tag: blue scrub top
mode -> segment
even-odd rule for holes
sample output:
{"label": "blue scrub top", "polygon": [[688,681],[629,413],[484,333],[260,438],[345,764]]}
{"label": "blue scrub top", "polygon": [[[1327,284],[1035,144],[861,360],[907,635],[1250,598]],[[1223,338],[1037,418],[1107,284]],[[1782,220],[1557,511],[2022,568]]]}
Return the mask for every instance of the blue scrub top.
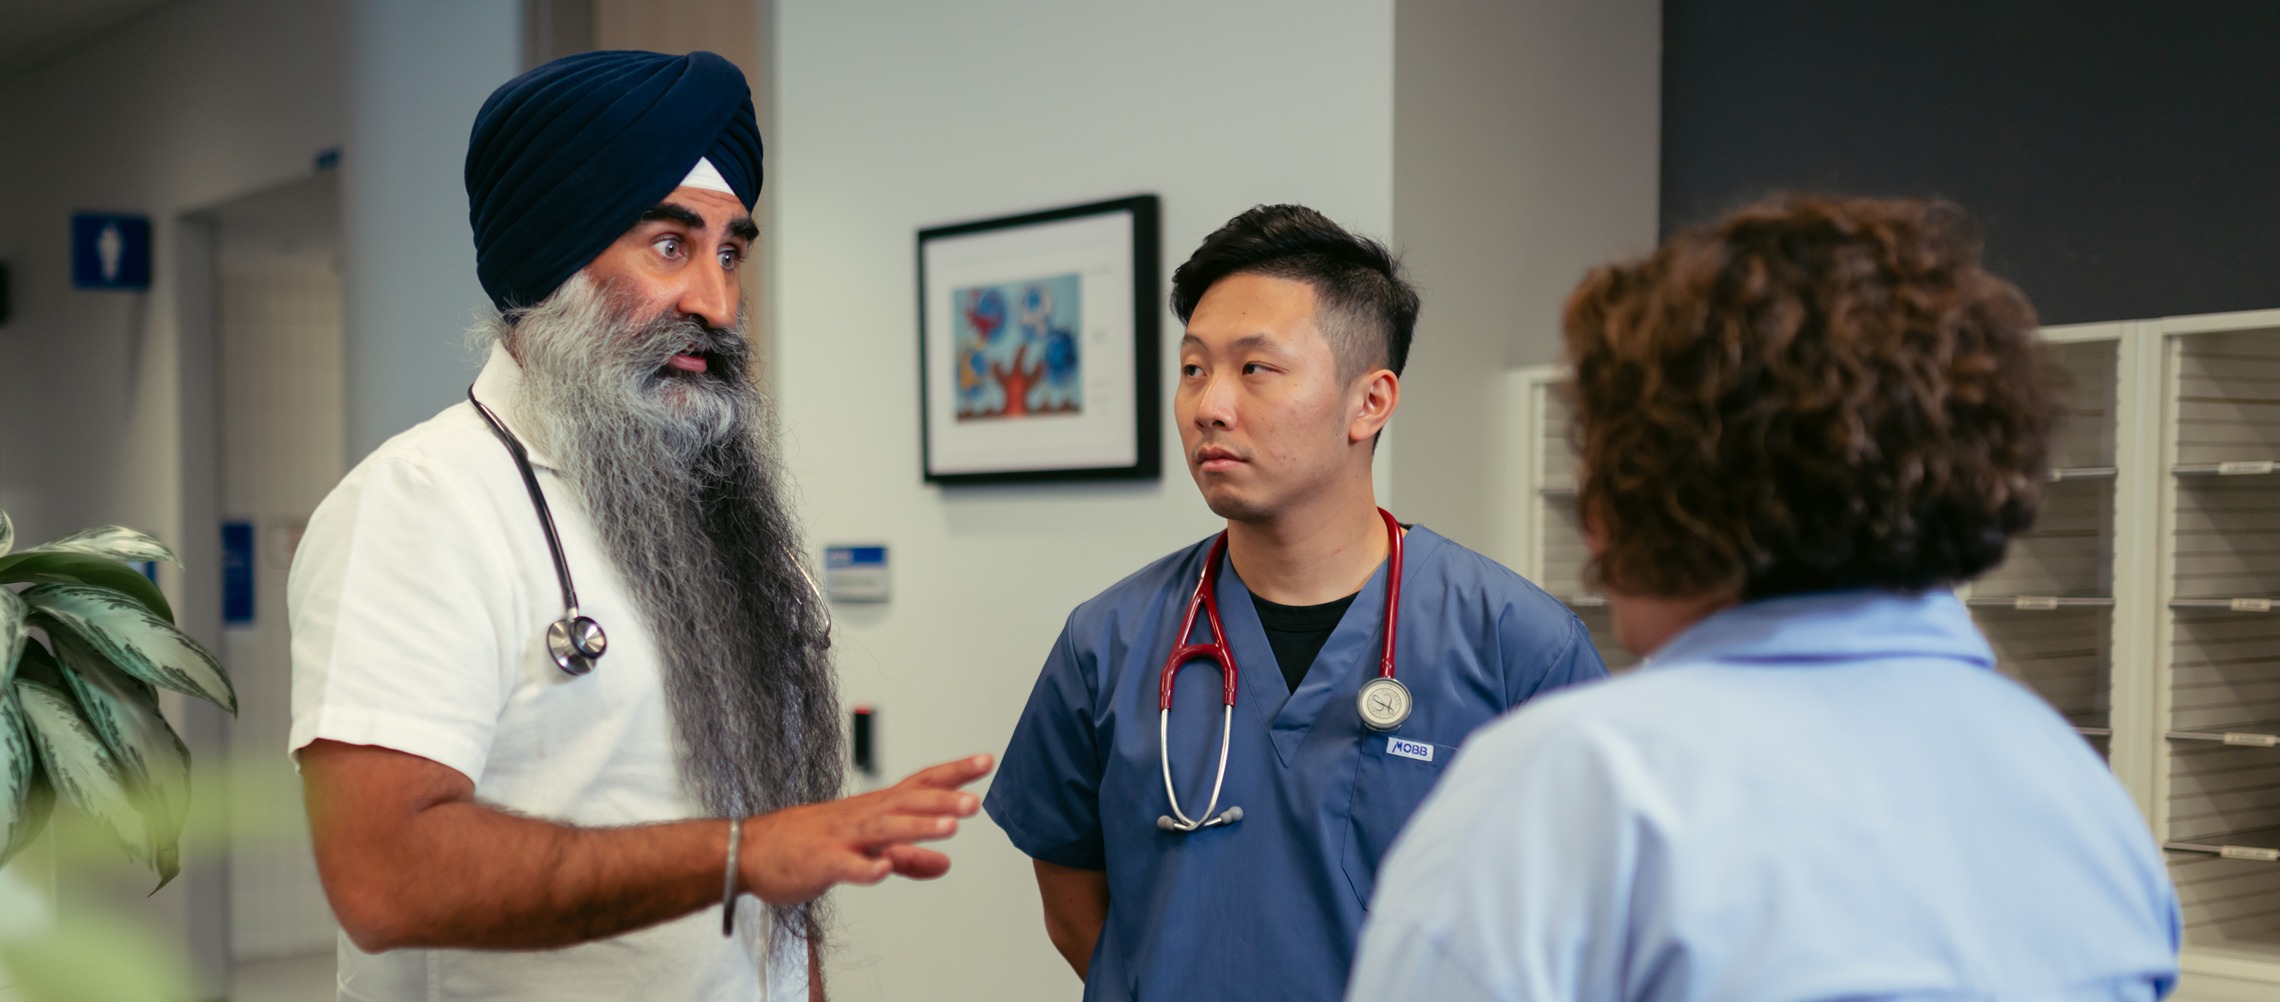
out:
{"label": "blue scrub top", "polygon": [[1993,653],[1953,594],[1818,593],[1751,603],[1702,620],[1621,681],[1540,701],[1481,732],[1392,854],[1353,978],[1352,999],[1693,1001],[1825,999],[2151,1001],[2175,983],[2179,909],[2149,829],[2103,760],[2042,699],[1991,670]]}
{"label": "blue scrub top", "polygon": [[[1323,1000],[1341,995],[1381,858],[1468,733],[1542,691],[1605,676],[1587,631],[1564,606],[1513,572],[1420,526],[1407,534],[1395,674],[1414,694],[1413,714],[1390,735],[1411,743],[1408,756],[1389,754],[1389,735],[1366,730],[1355,705],[1362,684],[1376,675],[1381,650],[1386,569],[1382,563],[1330,636],[1295,693],[1288,692],[1245,585],[1230,563],[1223,563],[1215,592],[1239,673],[1225,783],[1218,809],[1243,807],[1241,822],[1183,835],[1158,829],[1157,817],[1170,813],[1159,756],[1159,676],[1210,548],[1209,538],[1154,563],[1075,609],[1050,654],[984,802],[986,810],[1025,854],[1057,865],[1107,871],[1111,908],[1086,981],[1085,999],[1217,998]],[[1183,811],[1201,817],[1217,764],[1223,708],[1219,672],[1201,661],[1182,668],[1169,724],[1173,771]],[[1208,639],[1207,621],[1199,615],[1193,641]]]}

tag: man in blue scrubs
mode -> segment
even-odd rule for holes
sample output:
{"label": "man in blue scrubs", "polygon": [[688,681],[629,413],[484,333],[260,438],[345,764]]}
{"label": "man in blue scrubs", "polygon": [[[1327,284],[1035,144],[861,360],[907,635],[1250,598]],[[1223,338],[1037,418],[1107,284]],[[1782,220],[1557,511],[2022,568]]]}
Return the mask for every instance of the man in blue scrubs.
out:
{"label": "man in blue scrubs", "polygon": [[[1227,520],[1223,552],[1208,538],[1155,562],[1075,609],[1051,652],[983,806],[1035,864],[1050,938],[1085,982],[1085,998],[1334,999],[1341,994],[1381,857],[1467,735],[1502,712],[1543,692],[1605,675],[1586,630],[1562,605],[1512,572],[1418,525],[1402,534],[1394,672],[1413,710],[1383,731],[1366,725],[1359,701],[1365,684],[1381,676],[1394,531],[1375,505],[1370,461],[1376,437],[1394,413],[1419,301],[1386,249],[1301,206],[1265,206],[1244,213],[1213,234],[1174,275],[1173,307],[1185,323],[1174,412],[1191,473],[1211,510]],[[1161,670],[1175,645],[1213,641],[1208,612],[1180,636],[1208,557],[1217,557],[1212,593],[1233,659],[1232,709],[1210,660],[1188,662],[1167,719],[1159,722]]]}

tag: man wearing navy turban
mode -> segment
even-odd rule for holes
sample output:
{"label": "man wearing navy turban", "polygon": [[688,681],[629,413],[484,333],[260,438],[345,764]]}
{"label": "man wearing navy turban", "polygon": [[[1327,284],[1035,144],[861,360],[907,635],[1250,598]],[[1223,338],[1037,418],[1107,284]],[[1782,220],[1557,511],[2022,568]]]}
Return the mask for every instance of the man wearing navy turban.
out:
{"label": "man wearing navy turban", "polygon": [[[593,52],[552,61],[500,87],[476,118],[465,170],[479,277],[495,308],[473,332],[490,354],[466,401],[386,443],[347,476],[312,517],[288,584],[294,648],[293,747],[304,775],[320,876],[343,929],[340,982],[343,999],[679,999],[820,997],[821,894],[838,883],[941,875],[949,859],[917,843],[948,837],[978,804],[959,788],[988,771],[987,755],[939,765],[878,793],[840,799],[843,757],[827,615],[805,568],[762,398],[750,372],[738,272],[758,234],[750,213],[762,182],[762,146],[743,74],[713,53]],[[556,660],[546,629],[578,614],[606,625],[606,650],[584,662]]]}

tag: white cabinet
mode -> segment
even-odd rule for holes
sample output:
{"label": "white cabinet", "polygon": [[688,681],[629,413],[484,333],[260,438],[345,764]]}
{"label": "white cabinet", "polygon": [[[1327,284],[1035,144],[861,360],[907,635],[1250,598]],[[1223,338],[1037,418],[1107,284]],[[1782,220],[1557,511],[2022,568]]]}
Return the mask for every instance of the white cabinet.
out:
{"label": "white cabinet", "polygon": [[1574,466],[1569,440],[1569,408],[1562,399],[1564,371],[1554,366],[1514,370],[1506,387],[1512,435],[1503,464],[1508,472],[1507,494],[1516,501],[1502,555],[1514,569],[1569,606],[1590,630],[1601,656],[1611,671],[1620,673],[1634,667],[1639,660],[1617,646],[1605,601],[1586,585],[1584,569],[1589,557],[1575,501]]}
{"label": "white cabinet", "polygon": [[2280,370],[2280,310],[2250,314],[2166,319],[2146,325],[2158,351],[2160,408],[2159,561],[2153,717],[2162,737],[2152,752],[2154,822],[2169,854],[2186,921],[2188,971],[2231,980],[2253,980],[2280,997],[2280,735],[2280,580]]}
{"label": "white cabinet", "polygon": [[[2107,758],[2166,850],[2187,923],[2180,1000],[2280,998],[2280,310],[2048,328],[2044,333],[2065,376],[2068,415],[2056,441],[2046,502],[2033,530],[2015,538],[2005,563],[1960,591],[1997,654],[1998,668],[2043,696]],[[1604,604],[1585,585],[1586,552],[1577,516],[1562,369],[1543,367],[1513,371],[1507,387],[1512,435],[1504,458],[1513,503],[1503,553],[1523,573],[1569,604],[1593,631],[1611,667],[1627,669],[1637,660],[1615,648]]]}

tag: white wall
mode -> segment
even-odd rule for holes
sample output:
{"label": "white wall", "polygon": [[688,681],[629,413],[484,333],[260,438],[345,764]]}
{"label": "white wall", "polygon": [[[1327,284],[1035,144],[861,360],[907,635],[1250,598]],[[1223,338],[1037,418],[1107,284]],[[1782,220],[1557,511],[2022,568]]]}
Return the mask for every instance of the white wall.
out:
{"label": "white wall", "polygon": [[1560,354],[1558,319],[1566,295],[1592,264],[1649,250],[1656,241],[1660,114],[1660,4],[1655,0],[1399,0],[1395,68],[1395,235],[1423,292],[1423,311],[1404,390],[1400,447],[1392,459],[1401,512],[1492,556],[1511,560],[1504,526],[1516,506],[1500,494],[1501,374],[1512,366],[1553,362]]}
{"label": "white wall", "polygon": [[[1227,218],[1259,202],[1303,201],[1364,232],[1385,235],[1393,223],[1393,0],[1332,0],[1301,7],[1255,0],[1117,5],[1008,0],[902,5],[890,14],[868,5],[789,0],[776,23],[778,129],[769,138],[770,185],[777,188],[775,302],[780,402],[812,540],[890,543],[897,600],[884,608],[839,607],[839,647],[847,700],[878,705],[884,770],[892,775],[973,751],[999,753],[1068,609],[1149,560],[1213,531],[1167,428],[1163,480],[1154,484],[942,490],[921,485],[918,451],[914,239],[922,226],[1147,191],[1162,196],[1164,274]],[[944,881],[841,892],[842,952],[834,961],[834,998],[1069,998],[1078,986],[1044,936],[1030,865],[987,820],[977,819],[950,845],[957,867]],[[1167,359],[1181,329],[1167,310],[1161,320]]]}
{"label": "white wall", "polygon": [[487,301],[477,280],[463,175],[468,139],[477,110],[492,91],[521,71],[521,3],[516,0],[350,0],[348,151],[343,188],[348,461],[352,465],[381,442],[455,402],[471,382],[480,360],[465,348],[465,332]]}

